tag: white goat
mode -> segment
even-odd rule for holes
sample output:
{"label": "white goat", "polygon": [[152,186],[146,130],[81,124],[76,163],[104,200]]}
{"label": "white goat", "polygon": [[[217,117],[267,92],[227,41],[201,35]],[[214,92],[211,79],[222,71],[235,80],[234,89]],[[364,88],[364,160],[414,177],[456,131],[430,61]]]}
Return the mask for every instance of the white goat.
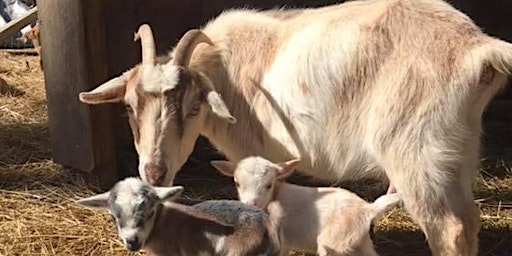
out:
{"label": "white goat", "polygon": [[234,10],[225,12],[210,22],[201,30],[191,30],[184,35],[165,62],[156,58],[154,40],[148,25],[143,25],[138,33],[142,41],[143,63],[89,92],[80,93],[80,100],[92,104],[122,101],[127,106],[136,149],[139,155],[139,174],[153,184],[170,185],[192,151],[196,140],[201,135],[205,136],[233,162],[252,155],[260,155],[276,163],[295,158],[303,159],[297,170],[320,179],[333,180],[347,180],[376,175],[387,176],[400,195],[408,212],[425,232],[434,255],[478,255],[479,212],[472,197],[472,183],[478,168],[482,113],[490,100],[505,85],[512,68],[512,45],[483,33],[467,16],[441,0],[368,0],[350,2],[321,8],[307,9],[282,15],[249,10]]}
{"label": "white goat", "polygon": [[285,251],[291,249],[324,255],[352,255],[356,256],[373,255],[378,255],[374,249],[369,233],[371,222],[381,214],[399,202],[398,193],[381,196],[373,203],[368,203],[350,191],[341,188],[323,187],[318,188],[299,186],[282,181],[291,174],[301,161],[297,159],[277,164],[260,157],[248,157],[235,164],[228,161],[212,161],[211,164],[223,174],[233,177],[236,185],[240,200],[244,203],[266,209],[269,204],[276,201],[282,206],[284,214],[283,226]]}
{"label": "white goat", "polygon": [[181,255],[185,256],[194,255],[220,255],[231,256],[254,255],[280,255],[280,232],[279,223],[281,216],[279,205],[274,204],[269,216],[258,208],[249,206],[237,201],[229,200],[207,201],[191,206],[181,205],[170,201],[182,193],[183,187],[153,187],[147,183],[135,178],[128,178],[119,182],[108,192],[77,201],[78,204],[91,207],[107,208],[115,219],[119,235],[128,250],[137,251],[142,248],[150,255]]}

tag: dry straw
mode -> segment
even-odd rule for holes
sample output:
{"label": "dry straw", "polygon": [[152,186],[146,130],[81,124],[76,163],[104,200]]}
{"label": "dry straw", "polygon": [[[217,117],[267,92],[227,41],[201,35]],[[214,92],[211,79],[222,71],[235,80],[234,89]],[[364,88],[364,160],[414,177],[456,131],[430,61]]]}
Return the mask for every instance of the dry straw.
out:
{"label": "dry straw", "polygon": [[74,204],[74,200],[94,194],[90,187],[78,176],[53,163],[50,158],[49,133],[43,75],[39,69],[36,56],[16,55],[0,52],[0,255],[129,255],[120,243],[109,216],[103,212],[84,209]]}

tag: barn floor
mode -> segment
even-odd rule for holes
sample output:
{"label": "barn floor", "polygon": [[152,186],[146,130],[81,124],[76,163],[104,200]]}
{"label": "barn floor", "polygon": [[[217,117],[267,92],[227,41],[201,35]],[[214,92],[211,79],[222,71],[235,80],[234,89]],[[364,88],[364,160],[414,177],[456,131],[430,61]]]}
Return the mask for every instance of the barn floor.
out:
{"label": "barn floor", "polygon": [[[84,209],[74,205],[73,201],[98,191],[91,185],[87,185],[80,176],[52,162],[50,151],[49,132],[46,108],[43,76],[37,64],[37,56],[7,54],[2,52],[0,56],[0,137],[0,255],[138,255],[127,253],[118,240],[113,224],[106,213]],[[512,116],[507,110],[512,110],[512,102],[496,100],[484,117],[487,134],[484,138],[485,149],[480,176],[475,187],[475,198],[480,207],[483,224],[480,234],[480,255],[512,255]],[[401,209],[395,209],[375,223],[373,236],[377,249],[383,255],[430,255],[424,236]],[[193,198],[233,197],[233,190],[230,180],[217,174],[202,160],[215,154],[209,149],[199,148],[178,177],[177,183],[186,185],[186,195]],[[369,181],[363,184],[342,184],[351,188],[364,197],[372,199],[384,189],[379,183]]]}

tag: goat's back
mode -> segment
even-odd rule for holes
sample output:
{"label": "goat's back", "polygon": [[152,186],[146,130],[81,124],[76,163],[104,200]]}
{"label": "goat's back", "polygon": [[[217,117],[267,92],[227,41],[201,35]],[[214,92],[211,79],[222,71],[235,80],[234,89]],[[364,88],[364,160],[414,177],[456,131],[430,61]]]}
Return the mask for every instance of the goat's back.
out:
{"label": "goat's back", "polygon": [[233,233],[226,237],[224,249],[222,255],[278,255],[280,248],[278,237],[279,230],[273,229],[271,221],[266,213],[257,207],[247,205],[235,200],[211,200],[191,206],[195,209],[213,217],[222,223],[225,223],[234,227]]}
{"label": "goat's back", "polygon": [[[444,137],[459,137],[467,132],[460,120],[472,119],[471,115],[479,115],[487,101],[474,108],[482,89],[477,86],[486,60],[467,58],[473,51],[490,40],[467,16],[441,0],[380,0],[376,1],[357,1],[316,9],[306,9],[283,18],[247,10],[227,12],[207,25],[204,30],[221,48],[228,47],[231,54],[224,55],[232,80],[252,105],[254,112],[271,139],[264,139],[264,156],[273,160],[300,156],[303,161],[299,169],[321,179],[355,179],[380,172],[384,169],[394,170],[394,155],[415,146],[414,142],[441,138],[438,131],[444,131]],[[462,145],[459,141],[435,142],[440,150],[449,152]],[[240,158],[237,152],[227,152],[231,159]],[[230,107],[243,98],[227,100]],[[465,68],[470,61],[472,68]],[[245,62],[251,58],[250,66]],[[412,148],[411,153],[420,149]]]}

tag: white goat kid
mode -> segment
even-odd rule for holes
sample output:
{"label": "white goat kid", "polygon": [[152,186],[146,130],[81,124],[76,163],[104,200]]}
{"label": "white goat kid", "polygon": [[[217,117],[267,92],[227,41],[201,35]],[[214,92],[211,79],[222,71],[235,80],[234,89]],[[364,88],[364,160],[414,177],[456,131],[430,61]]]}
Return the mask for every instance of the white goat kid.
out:
{"label": "white goat kid", "polygon": [[297,170],[319,179],[332,180],[351,180],[374,175],[387,176],[400,195],[405,207],[425,233],[434,255],[478,255],[479,212],[472,197],[472,183],[478,168],[482,113],[490,100],[504,87],[512,69],[512,45],[483,33],[467,16],[441,0],[358,0],[321,8],[303,9],[297,12],[262,12],[251,10],[228,10],[199,30],[190,30],[181,39],[167,58],[156,59],[154,40],[148,25],[142,25],[138,34],[142,42],[142,64],[88,92],[80,93],[80,100],[90,104],[122,101],[127,107],[136,149],[139,155],[139,174],[153,185],[172,185],[175,176],[190,155],[198,136],[203,135],[233,162],[252,155],[260,155],[276,163],[295,158],[303,159]]}
{"label": "white goat kid", "polygon": [[378,255],[374,249],[369,233],[372,221],[378,216],[398,203],[400,199],[398,194],[383,195],[373,203],[368,203],[350,191],[341,188],[323,187],[319,188],[299,186],[282,181],[291,174],[301,161],[297,159],[277,164],[260,157],[248,157],[235,164],[228,161],[211,161],[213,166],[226,175],[234,177],[240,200],[245,203],[264,209],[271,203],[276,201],[282,206],[284,215],[283,224],[285,250],[292,249],[313,253],[317,253],[322,256],[329,255],[343,255],[366,256]]}
{"label": "white goat kid", "polygon": [[81,205],[98,208],[107,208],[115,219],[119,235],[128,250],[137,251],[142,248],[150,255],[166,256],[212,255],[227,256],[280,255],[280,239],[281,232],[279,226],[281,215],[279,205],[274,204],[269,216],[258,208],[246,205],[238,201],[228,200],[207,201],[191,206],[186,206],[172,202],[182,191],[184,187],[153,187],[149,184],[136,178],[128,178],[119,182],[108,192],[76,201]]}

